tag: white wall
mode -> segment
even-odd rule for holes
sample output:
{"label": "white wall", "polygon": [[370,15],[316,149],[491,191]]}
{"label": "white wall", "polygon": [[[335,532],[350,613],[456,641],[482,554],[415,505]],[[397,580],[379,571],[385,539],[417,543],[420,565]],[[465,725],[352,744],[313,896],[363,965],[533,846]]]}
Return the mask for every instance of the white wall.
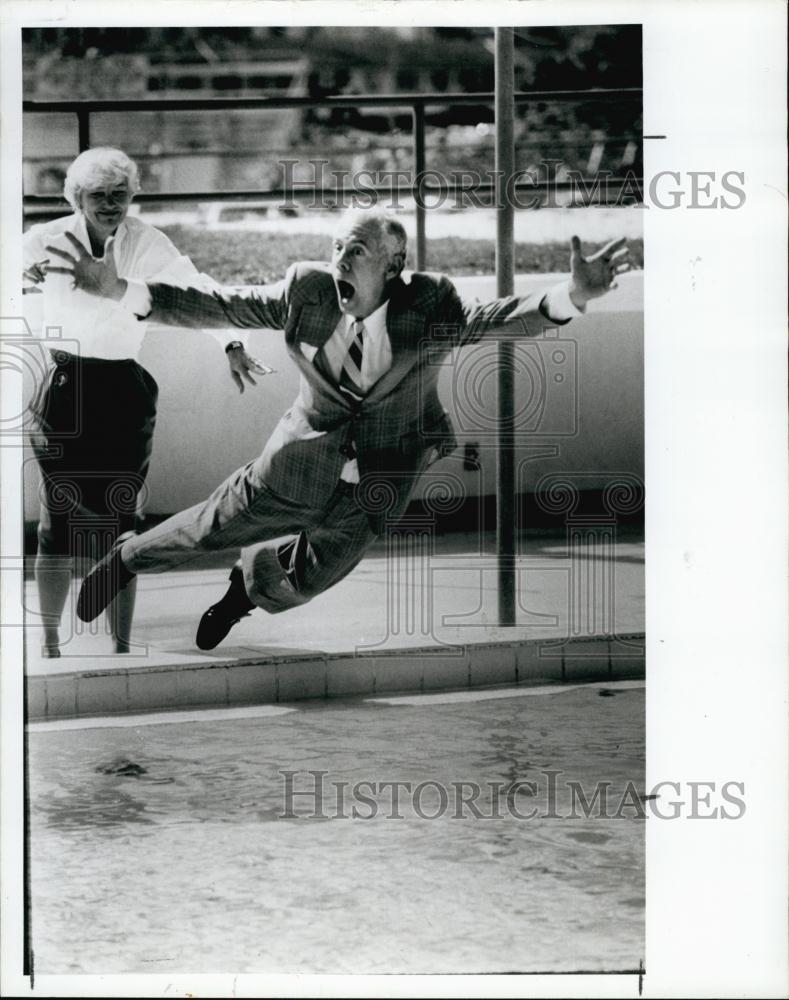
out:
{"label": "white wall", "polygon": [[[558,448],[558,455],[524,463],[518,488],[530,491],[544,473],[588,473],[577,481],[581,488],[603,488],[613,474],[628,473],[643,477],[643,274],[639,272],[619,278],[620,288],[590,306],[587,315],[558,330],[557,339],[525,342],[517,347],[519,370],[516,408],[520,408],[518,456],[522,462],[531,447]],[[250,350],[279,371],[240,395],[230,379],[223,350],[209,333],[155,327],[148,333],[140,361],[155,377],[160,385],[159,412],[149,479],[148,513],[171,513],[204,499],[225,476],[255,456],[297,391],[298,375],[288,359],[280,333],[260,331],[250,335]],[[450,457],[433,467],[433,471],[448,470],[462,478],[464,491],[473,496],[495,492],[494,436],[496,344],[462,349],[445,368],[440,381],[442,397],[457,426],[459,440],[480,442],[481,471],[462,472],[460,457]],[[495,278],[484,276],[455,279],[462,294],[483,299],[495,296]],[[25,463],[25,519],[37,519],[35,462]],[[547,432],[562,430],[570,433],[535,433],[528,428],[540,391],[547,385],[540,427]],[[518,276],[516,292],[545,287],[559,276]]]}

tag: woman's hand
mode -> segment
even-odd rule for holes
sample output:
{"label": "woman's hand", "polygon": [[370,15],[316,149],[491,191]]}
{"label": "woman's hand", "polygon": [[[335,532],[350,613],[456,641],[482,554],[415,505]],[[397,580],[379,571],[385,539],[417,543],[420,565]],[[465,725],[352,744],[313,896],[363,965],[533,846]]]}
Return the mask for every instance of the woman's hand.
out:
{"label": "woman's hand", "polygon": [[33,263],[28,268],[23,271],[23,279],[31,283],[29,286],[23,286],[23,294],[42,294],[42,289],[35,286],[44,282],[46,277],[46,266],[49,262],[49,258]]}
{"label": "woman's hand", "polygon": [[57,255],[70,263],[73,267],[62,267],[48,266],[45,272],[70,275],[73,280],[73,288],[104,298],[119,300],[123,297],[127,287],[126,280],[118,277],[113,252],[114,236],[106,241],[104,257],[100,259],[89,254],[78,239],[71,233],[65,231],[64,235],[72,244],[77,256],[73,255],[54,246],[46,246],[46,250]]}

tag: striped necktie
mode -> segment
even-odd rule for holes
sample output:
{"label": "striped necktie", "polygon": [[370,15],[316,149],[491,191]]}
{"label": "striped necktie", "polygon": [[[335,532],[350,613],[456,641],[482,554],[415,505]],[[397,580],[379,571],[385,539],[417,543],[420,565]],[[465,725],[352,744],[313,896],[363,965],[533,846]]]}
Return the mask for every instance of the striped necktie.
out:
{"label": "striped necktie", "polygon": [[362,321],[356,320],[353,324],[353,338],[342,366],[339,381],[339,388],[356,401],[362,400],[364,394],[361,383],[361,376],[363,360],[363,348],[365,328]]}

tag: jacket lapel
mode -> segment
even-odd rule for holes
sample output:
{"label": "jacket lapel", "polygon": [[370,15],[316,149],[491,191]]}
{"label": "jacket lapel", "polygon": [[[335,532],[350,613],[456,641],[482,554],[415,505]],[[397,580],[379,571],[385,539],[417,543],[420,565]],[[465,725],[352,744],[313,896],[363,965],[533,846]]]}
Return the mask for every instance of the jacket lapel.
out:
{"label": "jacket lapel", "polygon": [[392,350],[392,366],[371,389],[366,397],[366,402],[375,402],[386,396],[404,378],[419,359],[419,344],[425,328],[423,313],[413,308],[411,287],[399,278],[392,283],[386,324]]}
{"label": "jacket lapel", "polygon": [[300,311],[295,339],[297,344],[303,342],[320,349],[332,335],[340,319],[340,310],[333,289],[333,281],[331,286],[318,291],[314,300],[305,302]]}
{"label": "jacket lapel", "polygon": [[[341,315],[334,291],[333,281],[329,283],[325,287],[318,290],[314,298],[304,303],[299,311],[292,343],[292,355],[303,375],[308,379],[318,383],[336,399],[344,403],[346,402],[341,393],[316,362],[320,351],[333,334]],[[301,349],[302,344],[308,345],[309,359]]]}

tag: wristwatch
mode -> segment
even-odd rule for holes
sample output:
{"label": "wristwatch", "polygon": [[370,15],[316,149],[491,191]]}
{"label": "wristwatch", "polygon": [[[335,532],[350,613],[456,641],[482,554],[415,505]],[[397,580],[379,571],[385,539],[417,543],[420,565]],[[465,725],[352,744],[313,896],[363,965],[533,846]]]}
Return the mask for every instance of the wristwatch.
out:
{"label": "wristwatch", "polygon": [[241,341],[237,340],[233,340],[226,345],[225,350],[226,353],[239,348],[243,349],[244,345]]}

